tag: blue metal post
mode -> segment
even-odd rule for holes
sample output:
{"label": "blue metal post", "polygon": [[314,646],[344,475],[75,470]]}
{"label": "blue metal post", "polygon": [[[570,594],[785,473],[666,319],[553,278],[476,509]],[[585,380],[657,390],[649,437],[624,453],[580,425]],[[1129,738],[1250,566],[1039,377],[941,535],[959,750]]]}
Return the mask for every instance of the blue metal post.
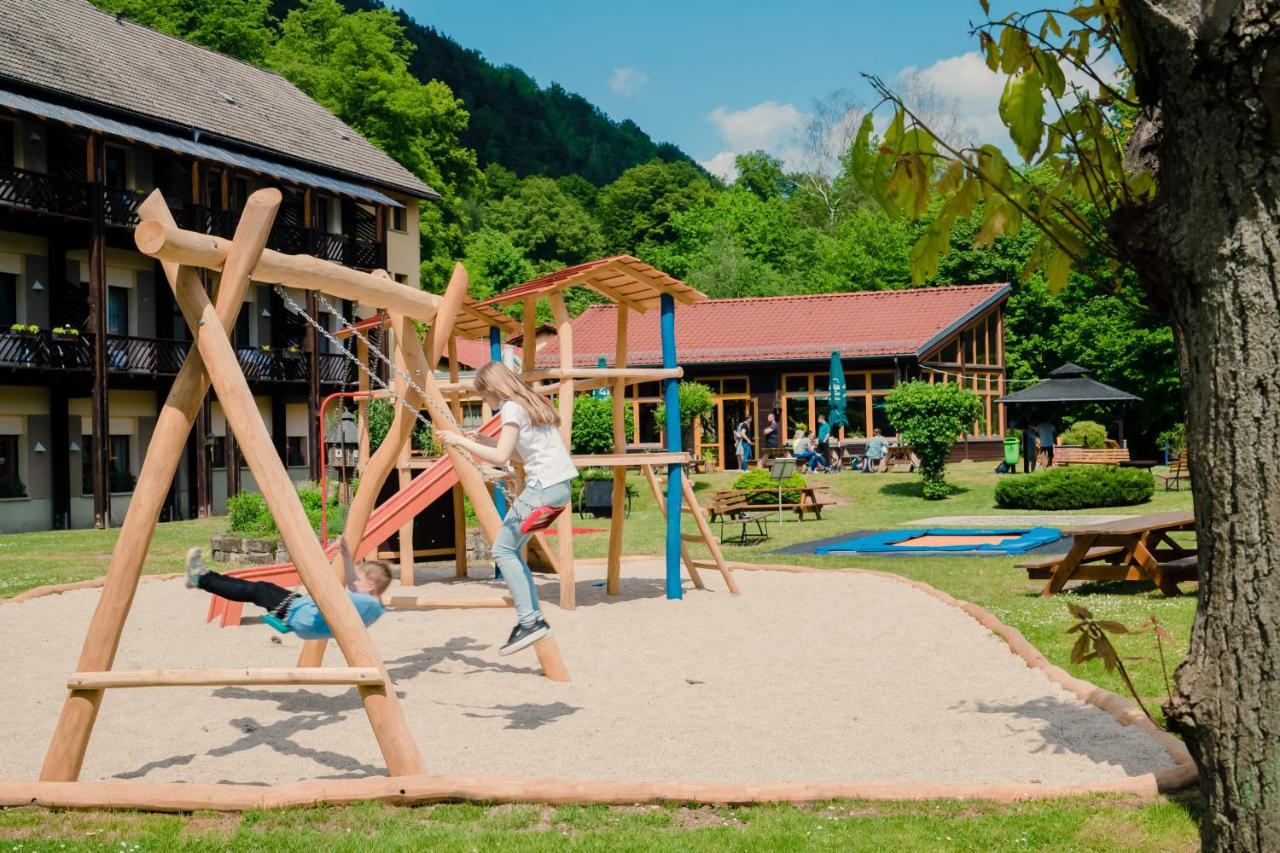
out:
{"label": "blue metal post", "polygon": [[[500,328],[492,325],[489,330],[490,350],[491,361],[502,362],[502,341]],[[497,513],[500,518],[505,517],[507,509],[504,493],[500,489],[494,488],[494,502]],[[495,564],[495,578],[501,578],[502,574]]]}
{"label": "blue metal post", "polygon": [[[681,563],[681,527],[683,499],[681,481],[683,467],[679,464],[669,464],[666,501],[667,513],[666,550],[666,594],[668,599],[681,599],[683,595],[680,571]],[[664,398],[666,418],[667,451],[682,452],[681,427],[677,379],[667,377],[664,381]],[[675,330],[674,301],[673,296],[662,294],[660,328],[664,368],[673,368],[677,366]]]}

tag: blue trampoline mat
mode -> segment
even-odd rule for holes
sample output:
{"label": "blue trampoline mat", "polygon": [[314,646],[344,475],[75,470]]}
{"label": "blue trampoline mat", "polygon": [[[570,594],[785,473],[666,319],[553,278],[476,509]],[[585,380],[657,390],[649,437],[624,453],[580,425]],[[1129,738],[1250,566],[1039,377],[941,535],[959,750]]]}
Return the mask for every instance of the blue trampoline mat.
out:
{"label": "blue trampoline mat", "polygon": [[[1061,531],[1052,528],[1036,527],[1019,529],[939,528],[895,530],[860,536],[846,540],[823,545],[815,549],[814,553],[854,552],[874,554],[932,553],[958,553],[1021,554],[1052,543],[1061,538]],[[1008,536],[1000,543],[912,546],[910,541],[924,536]]]}

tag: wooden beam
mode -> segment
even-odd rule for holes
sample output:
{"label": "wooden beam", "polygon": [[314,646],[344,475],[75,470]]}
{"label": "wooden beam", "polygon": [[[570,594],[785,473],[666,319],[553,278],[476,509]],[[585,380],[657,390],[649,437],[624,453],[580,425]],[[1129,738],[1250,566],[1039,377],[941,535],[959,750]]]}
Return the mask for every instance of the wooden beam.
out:
{"label": "wooden beam", "polygon": [[[352,602],[333,571],[299,501],[295,487],[271,443],[239,363],[204,290],[181,278],[171,283],[181,310],[193,333],[228,422],[238,436],[246,458],[302,580],[326,620],[350,667],[382,667],[381,659]],[[360,686],[361,698],[391,776],[422,773],[421,757],[398,700],[384,685]],[[264,245],[271,221],[252,235],[254,249]],[[256,253],[242,274],[244,279],[256,265]],[[238,232],[234,258],[243,251]],[[224,271],[223,286],[227,286],[228,275]]]}
{"label": "wooden beam", "polygon": [[[441,297],[399,284],[389,279],[304,255],[290,255],[266,249],[252,272],[254,281],[308,290],[319,290],[334,296],[396,311],[426,324],[434,319]],[[218,270],[225,264],[231,243],[223,238],[184,230],[157,220],[145,220],[135,230],[134,241],[142,253],[163,261]]]}
{"label": "wooden beam", "polygon": [[532,373],[532,379],[606,379],[629,378],[646,382],[671,378],[680,379],[684,374],[683,367],[665,368],[590,368],[565,366],[563,357],[561,367],[535,369]]}
{"label": "wooden beam", "polygon": [[454,519],[454,540],[455,574],[457,578],[467,578],[468,572],[467,533],[464,498],[464,493],[460,485],[456,485],[451,489],[452,499],[452,508]]}
{"label": "wooden beam", "polygon": [[509,608],[514,606],[513,599],[509,596],[477,598],[457,598],[418,596],[392,596],[389,605],[393,609],[418,610],[427,609],[480,609]]}
{"label": "wooden beam", "polygon": [[572,457],[575,466],[579,468],[590,467],[638,467],[648,465],[656,465],[687,464],[690,460],[689,454],[682,452],[656,452],[652,453],[592,454],[577,454]]}
{"label": "wooden beam", "polygon": [[[571,442],[575,396],[573,372],[573,335],[572,324],[562,292],[554,292],[548,297],[557,329],[558,351],[561,377],[557,399],[560,421],[560,435],[567,451],[571,448]],[[563,609],[572,610],[576,605],[576,574],[573,557],[572,511],[561,513],[556,522],[558,534],[557,543],[559,554],[560,604]]]}
{"label": "wooden beam", "polygon": [[469,285],[469,279],[465,267],[460,263],[455,263],[445,294],[438,307],[432,329],[432,347],[428,355],[432,366],[437,365],[453,332],[454,325],[463,303],[466,298]]}
{"label": "wooden beam", "polygon": [[[657,505],[664,519],[668,519],[668,503],[666,498],[663,494],[652,466],[645,464],[641,470],[650,487]],[[677,538],[680,556],[692,581],[697,589],[706,589],[698,570],[698,563],[694,561],[683,538]],[[679,519],[679,511],[675,515]],[[667,547],[671,547],[669,541]]]}
{"label": "wooden beam", "polygon": [[385,677],[383,671],[376,667],[344,667],[340,668],[273,668],[161,669],[130,671],[77,672],[68,679],[68,688],[72,690],[177,686],[280,685],[382,685]]}
{"label": "wooden beam", "polygon": [[[123,627],[131,608],[144,561],[166,497],[210,384],[198,349],[192,348],[182,365],[159,414],[125,518],[110,559],[103,588],[87,630],[77,666],[80,671],[107,671],[113,665]],[[47,750],[40,776],[45,781],[75,781],[79,775],[102,697],[101,690],[73,690],[68,694]],[[252,196],[244,209],[237,235],[243,227],[246,237],[242,246],[251,248],[253,242],[249,235],[269,228],[281,199],[277,190],[262,190]],[[248,285],[247,278],[234,277],[219,292],[216,320],[225,331],[233,326]],[[158,189],[140,205],[140,215],[171,220],[171,213]],[[166,263],[162,267],[171,280],[181,280],[197,288],[200,280],[195,270]],[[202,437],[196,445],[204,453]],[[232,273],[243,261],[237,258]]]}
{"label": "wooden beam", "polygon": [[[612,505],[609,545],[607,560],[606,595],[620,595],[621,558],[623,547],[627,474],[625,468],[617,467],[613,470]],[[613,449],[614,455],[625,455],[627,444],[625,429],[625,406],[626,376],[619,376],[614,382],[611,402],[612,406]],[[619,305],[617,309],[614,370],[625,370],[628,354],[627,350],[628,322],[629,312],[627,306]]]}
{"label": "wooden beam", "polygon": [[681,478],[681,485],[684,503],[694,517],[699,533],[693,539],[703,541],[711,553],[714,566],[721,574],[731,595],[740,595],[741,593],[724,558],[719,542],[713,534],[700,506],[697,501],[690,478]]}

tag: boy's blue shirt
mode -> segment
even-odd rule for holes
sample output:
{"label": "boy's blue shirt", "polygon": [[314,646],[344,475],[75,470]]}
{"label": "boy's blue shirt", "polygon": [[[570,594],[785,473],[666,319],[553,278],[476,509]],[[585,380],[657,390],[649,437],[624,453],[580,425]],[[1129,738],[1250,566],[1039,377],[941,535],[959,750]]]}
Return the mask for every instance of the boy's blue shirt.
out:
{"label": "boy's blue shirt", "polygon": [[829,423],[824,423],[819,426],[817,433],[817,440],[820,442],[824,442],[828,440],[831,431],[831,427]]}
{"label": "boy's blue shirt", "polygon": [[[289,610],[287,624],[302,639],[332,639],[332,633],[314,600],[309,596],[302,596],[293,603]],[[369,626],[385,613],[385,608],[376,597],[362,593],[348,592],[351,600],[365,625]]]}

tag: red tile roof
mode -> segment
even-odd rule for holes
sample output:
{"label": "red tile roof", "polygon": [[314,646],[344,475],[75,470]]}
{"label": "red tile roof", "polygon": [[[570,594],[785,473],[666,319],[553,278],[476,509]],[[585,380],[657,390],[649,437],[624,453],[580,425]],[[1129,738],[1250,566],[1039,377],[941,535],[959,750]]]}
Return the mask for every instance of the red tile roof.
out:
{"label": "red tile roof", "polygon": [[[823,359],[837,349],[847,358],[905,355],[917,356],[967,320],[1005,300],[1009,290],[1007,283],[898,290],[754,298],[719,299],[676,306],[677,360],[682,364]],[[575,365],[595,366],[600,355],[614,360],[617,305],[596,305],[573,321]],[[628,328],[629,365],[649,365],[662,363],[658,311],[630,316]],[[536,353],[538,366],[557,366],[558,341],[552,340]]]}
{"label": "red tile roof", "polygon": [[626,302],[639,311],[657,310],[662,294],[670,295],[679,303],[689,303],[705,300],[706,296],[699,291],[654,267],[628,255],[617,255],[569,267],[510,288],[479,304],[495,307],[513,304],[528,298],[537,298],[575,286],[584,286],[597,292],[614,302]]}
{"label": "red tile roof", "polygon": [[[490,355],[490,345],[487,340],[469,339],[460,337],[456,341],[458,361],[461,367],[466,368],[476,369],[491,360]],[[521,349],[517,346],[512,346],[518,358],[521,354]]]}

